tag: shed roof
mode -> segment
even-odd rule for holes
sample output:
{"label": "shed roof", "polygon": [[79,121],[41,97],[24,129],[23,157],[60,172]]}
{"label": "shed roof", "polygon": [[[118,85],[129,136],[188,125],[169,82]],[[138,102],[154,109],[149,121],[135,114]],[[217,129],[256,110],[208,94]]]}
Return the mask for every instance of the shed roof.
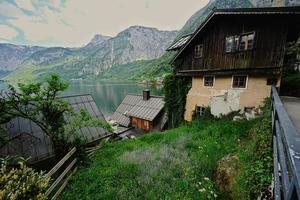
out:
{"label": "shed roof", "polygon": [[[4,125],[7,129],[10,135],[9,136],[11,140],[10,142],[0,149],[0,155],[4,156],[7,155],[18,155],[26,158],[30,157],[29,163],[34,163],[48,158],[54,156],[54,150],[50,139],[35,123],[30,120],[19,117],[13,119],[9,122]],[[85,108],[92,116],[100,119],[105,120],[103,115],[96,105],[91,95],[78,95],[72,96],[62,97],[75,109],[73,110],[78,111],[82,108]],[[96,141],[109,134],[108,131],[100,127],[84,127],[86,128],[81,128],[78,132],[82,137],[86,138],[89,143]]]}
{"label": "shed roof", "polygon": [[217,16],[230,15],[278,15],[282,16],[286,15],[293,16],[300,16],[300,7],[295,6],[293,7],[277,7],[255,8],[244,8],[222,9],[216,9],[212,11],[210,15],[208,15],[204,21],[194,33],[189,38],[185,43],[178,48],[168,48],[167,51],[172,50],[179,50],[175,56],[171,61],[170,64],[173,64],[174,62],[190,44],[202,31],[210,21]]}
{"label": "shed roof", "polygon": [[130,116],[150,121],[153,121],[160,112],[164,107],[164,98],[160,96],[150,96],[150,100],[144,101],[142,95],[136,94],[128,94],[123,100],[115,112],[112,117],[112,119],[116,121],[121,125],[127,127],[130,125],[130,120],[129,116]]}

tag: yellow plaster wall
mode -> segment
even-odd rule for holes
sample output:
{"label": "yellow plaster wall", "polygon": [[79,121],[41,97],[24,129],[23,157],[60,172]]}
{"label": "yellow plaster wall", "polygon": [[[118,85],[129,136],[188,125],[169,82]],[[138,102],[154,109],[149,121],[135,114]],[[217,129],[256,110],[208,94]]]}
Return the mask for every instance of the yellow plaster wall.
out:
{"label": "yellow plaster wall", "polygon": [[[231,103],[233,108],[237,108],[242,110],[246,107],[257,107],[262,105],[265,98],[270,96],[271,90],[271,86],[267,85],[267,76],[248,76],[247,87],[244,89],[236,89],[232,88],[232,76],[216,76],[215,79],[214,86],[211,88],[203,86],[203,77],[193,77],[192,82],[192,87],[187,95],[187,99],[185,115],[185,120],[190,121],[192,120],[192,114],[195,109],[195,106],[203,106],[205,107],[214,105],[216,104],[211,105],[212,101],[212,97],[218,96],[228,92],[239,97],[233,96],[234,100]],[[279,76],[278,79],[278,87],[280,83]]]}

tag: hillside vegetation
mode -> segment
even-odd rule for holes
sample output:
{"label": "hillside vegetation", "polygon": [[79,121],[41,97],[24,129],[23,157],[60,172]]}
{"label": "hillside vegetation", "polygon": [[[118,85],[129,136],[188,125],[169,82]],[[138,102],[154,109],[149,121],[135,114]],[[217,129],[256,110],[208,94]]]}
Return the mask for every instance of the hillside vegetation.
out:
{"label": "hillside vegetation", "polygon": [[[272,172],[272,151],[270,146],[272,137],[270,123],[270,113],[267,108],[263,117],[250,121],[245,120],[234,122],[229,117],[220,119],[201,118],[175,129],[169,130],[162,133],[150,133],[132,140],[102,143],[100,148],[94,157],[90,166],[80,169],[72,178],[70,184],[60,199],[183,199],[254,199],[271,184]],[[233,157],[237,158],[226,163],[227,169],[235,173],[225,174],[219,169],[222,158]]]}

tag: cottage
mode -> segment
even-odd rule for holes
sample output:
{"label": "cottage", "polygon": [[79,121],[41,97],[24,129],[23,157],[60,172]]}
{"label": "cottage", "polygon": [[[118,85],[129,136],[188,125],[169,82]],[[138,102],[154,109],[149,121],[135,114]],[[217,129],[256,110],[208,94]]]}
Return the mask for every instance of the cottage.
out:
{"label": "cottage", "polygon": [[[33,122],[27,119],[18,117],[13,119],[9,122],[4,125],[9,132],[10,142],[4,146],[0,148],[0,156],[4,156],[8,155],[12,156],[16,155],[21,156],[25,158],[30,158],[28,161],[29,164],[36,164],[54,157],[54,150],[50,138]],[[103,115],[96,105],[91,95],[79,95],[75,96],[62,97],[63,99],[70,103],[74,110],[78,111],[82,108],[86,109],[92,116],[100,119],[105,120]],[[108,131],[100,127],[84,127],[86,128],[81,128],[78,132],[82,137],[86,139],[89,144],[96,142],[105,137],[111,135]]]}
{"label": "cottage", "polygon": [[192,78],[192,87],[188,93],[186,105],[185,120],[191,121],[193,114],[202,115],[206,107],[211,107],[211,112],[216,116],[227,114],[232,111],[242,110],[242,111],[261,106],[265,98],[270,96],[271,88],[272,84],[280,88],[281,74],[281,70],[284,65],[284,59],[286,46],[290,42],[296,41],[299,36],[300,30],[300,7],[284,7],[282,8],[258,8],[226,9],[214,10],[192,35],[185,36],[177,42],[169,47],[168,51],[178,51],[171,63],[175,68],[178,76],[186,76]]}
{"label": "cottage", "polygon": [[160,96],[151,96],[149,90],[144,90],[143,95],[135,94],[128,94],[124,99],[117,109],[115,113],[113,114],[112,119],[117,122],[120,126],[127,127],[134,127],[142,129],[146,131],[158,130],[162,130],[166,123],[166,114],[164,110],[164,98]]}

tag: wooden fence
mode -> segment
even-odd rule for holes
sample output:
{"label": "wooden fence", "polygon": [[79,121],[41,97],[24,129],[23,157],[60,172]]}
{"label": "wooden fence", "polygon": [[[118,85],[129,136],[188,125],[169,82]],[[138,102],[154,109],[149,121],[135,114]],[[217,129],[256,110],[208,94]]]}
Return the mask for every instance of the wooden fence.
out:
{"label": "wooden fence", "polygon": [[274,199],[278,200],[280,199],[289,200],[296,199],[300,199],[300,136],[291,121],[288,115],[278,94],[277,90],[273,85],[272,90],[272,117],[273,139],[273,145],[274,167]]}
{"label": "wooden fence", "polygon": [[[75,147],[69,151],[47,174],[47,176],[54,180],[51,185],[46,192],[46,196],[50,199],[54,200],[58,198],[58,197],[63,191],[67,185],[70,178],[76,171],[77,169],[77,158],[75,157],[76,151],[76,147]],[[86,152],[88,157],[91,157],[95,152],[98,148],[99,147],[89,147],[91,148],[86,148],[85,151]]]}

